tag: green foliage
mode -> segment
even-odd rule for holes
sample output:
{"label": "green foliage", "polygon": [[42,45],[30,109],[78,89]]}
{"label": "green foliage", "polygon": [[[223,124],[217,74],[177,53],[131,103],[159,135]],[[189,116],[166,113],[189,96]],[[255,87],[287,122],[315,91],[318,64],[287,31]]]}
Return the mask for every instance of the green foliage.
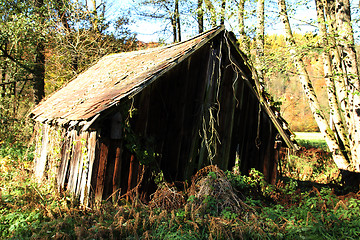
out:
{"label": "green foliage", "polygon": [[326,188],[319,191],[315,188],[308,193],[302,193],[302,200],[299,205],[294,205],[287,209],[280,205],[265,207],[262,210],[261,217],[269,221],[269,227],[272,229],[277,228],[282,231],[276,233],[276,237],[281,237],[287,239],[340,239],[357,238],[360,234],[359,217],[359,213],[355,208],[351,207],[351,202],[355,202],[355,205],[359,204],[359,200],[355,199],[349,199],[346,204],[332,193],[331,190]]}
{"label": "green foliage", "polygon": [[242,195],[247,197],[247,200],[250,205],[254,205],[258,204],[260,199],[268,199],[274,190],[274,186],[271,185],[266,182],[263,174],[255,169],[251,169],[251,170],[248,176],[245,175],[235,174],[233,172],[227,171],[226,174],[231,183]]}
{"label": "green foliage", "polygon": [[[5,186],[2,180],[0,227],[1,238],[25,239],[68,238],[93,239],[104,238],[125,239],[211,239],[279,239],[333,239],[356,238],[360,237],[360,226],[358,209],[360,205],[360,200],[353,198],[341,198],[336,196],[330,188],[325,188],[295,193],[297,186],[292,180],[280,189],[284,192],[283,199],[286,199],[287,194],[300,194],[301,201],[291,203],[282,201],[272,202],[263,199],[258,202],[256,216],[244,218],[228,209],[224,209],[219,216],[213,216],[211,208],[217,200],[210,197],[204,199],[208,204],[207,214],[202,216],[196,215],[187,207],[176,210],[167,211],[159,209],[152,209],[135,201],[131,204],[124,202],[120,205],[106,203],[94,209],[82,210],[74,202],[70,196],[61,197],[48,188],[44,188],[32,182],[26,175],[25,171],[13,178],[11,185]],[[245,176],[227,173],[230,179],[235,184],[243,189],[264,188],[263,177],[258,172],[252,171],[252,176]],[[275,192],[281,191],[275,186],[271,186]],[[188,201],[194,201],[193,197],[189,197]]]}
{"label": "green foliage", "polygon": [[[158,208],[151,208],[147,205],[136,201],[130,203],[123,200],[117,206],[108,202],[90,209],[79,206],[79,202],[72,196],[68,194],[58,194],[54,186],[37,184],[33,181],[31,173],[31,159],[23,144],[14,144],[0,147],[0,239],[135,239],[358,239],[360,235],[360,214],[358,210],[360,206],[360,194],[351,193],[340,197],[335,194],[338,190],[326,186],[305,188],[300,181],[291,178],[279,181],[276,186],[267,183],[260,172],[252,169],[248,176],[237,174],[228,171],[225,175],[230,182],[236,193],[247,205],[251,206],[252,212],[235,213],[227,206],[219,212],[219,200],[210,195],[202,197],[202,205],[206,206],[201,214],[195,211],[187,204],[179,209],[165,210]],[[187,194],[181,193],[188,203],[193,203],[201,201],[194,196],[190,196],[186,199]],[[212,181],[219,181],[219,175],[215,172],[209,172],[207,176]]]}

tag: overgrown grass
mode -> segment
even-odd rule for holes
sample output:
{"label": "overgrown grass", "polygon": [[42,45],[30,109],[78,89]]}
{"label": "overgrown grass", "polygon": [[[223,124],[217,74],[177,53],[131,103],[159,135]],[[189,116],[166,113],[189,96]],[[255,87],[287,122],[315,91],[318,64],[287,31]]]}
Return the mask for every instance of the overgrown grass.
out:
{"label": "overgrown grass", "polygon": [[[261,173],[252,170],[248,177],[227,171],[224,175],[208,172],[207,189],[219,193],[220,187],[214,183],[231,182],[231,191],[246,205],[240,213],[227,208],[219,208],[225,201],[208,192],[202,197],[191,195],[190,191],[179,192],[174,187],[168,191],[186,200],[183,204],[157,205],[145,204],[135,200],[131,203],[121,200],[118,204],[106,203],[88,208],[81,207],[73,197],[67,194],[58,194],[53,185],[38,184],[32,180],[31,153],[16,145],[0,147],[0,239],[7,239],[360,239],[360,193],[352,193],[343,195],[341,186],[313,185],[304,185],[300,176],[303,172],[295,170],[303,167],[298,159],[292,162],[294,171],[290,177],[279,181],[276,185],[268,184]],[[313,170],[308,172],[305,179],[310,180],[319,179],[322,165],[327,164],[326,159],[320,160],[316,159],[317,164],[312,164]],[[193,206],[194,201],[202,206],[198,212]],[[159,191],[164,191],[168,188],[164,187]],[[309,160],[302,160],[304,165]]]}
{"label": "overgrown grass", "polygon": [[282,176],[304,181],[309,181],[326,184],[332,182],[339,181],[339,171],[336,165],[332,159],[331,153],[317,148],[308,148],[303,147],[301,150],[293,154],[289,155],[284,159],[280,162],[281,172]]}
{"label": "overgrown grass", "polygon": [[296,138],[295,138],[301,146],[306,147],[304,148],[309,148],[313,147],[314,148],[318,148],[327,151],[328,149],[326,142],[324,138],[320,132],[295,132]]}
{"label": "overgrown grass", "polygon": [[337,181],[340,181],[339,176],[339,171],[335,164],[329,151],[325,141],[321,133],[317,132],[296,132],[296,139],[302,148],[297,152],[289,155],[284,159],[280,162],[281,170],[281,174],[286,177],[304,181],[312,181],[318,183],[323,183],[325,184]]}

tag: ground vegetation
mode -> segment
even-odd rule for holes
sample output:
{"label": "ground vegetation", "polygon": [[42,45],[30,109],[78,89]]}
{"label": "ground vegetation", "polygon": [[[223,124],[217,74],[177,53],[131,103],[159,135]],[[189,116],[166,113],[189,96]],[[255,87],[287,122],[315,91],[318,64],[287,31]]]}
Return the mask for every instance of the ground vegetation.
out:
{"label": "ground vegetation", "polygon": [[339,172],[331,162],[329,154],[321,149],[311,147],[311,140],[302,151],[282,162],[281,175],[276,185],[268,184],[260,172],[253,170],[247,176],[231,171],[224,172],[215,166],[206,167],[193,176],[192,181],[174,184],[160,181],[157,189],[148,203],[140,202],[134,194],[132,203],[122,199],[116,202],[107,201],[90,208],[81,206],[77,200],[67,193],[58,193],[53,184],[38,184],[31,179],[32,154],[26,147],[14,146],[10,148],[1,148],[0,191],[0,239],[157,239],[330,239],[355,239],[360,236],[359,217],[360,194],[357,187],[344,186],[338,179]]}

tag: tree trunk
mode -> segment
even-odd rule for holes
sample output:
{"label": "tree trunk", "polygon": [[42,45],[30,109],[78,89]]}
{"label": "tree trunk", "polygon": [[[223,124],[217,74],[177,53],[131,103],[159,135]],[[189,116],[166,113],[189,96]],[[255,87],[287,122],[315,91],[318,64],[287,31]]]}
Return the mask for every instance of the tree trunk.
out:
{"label": "tree trunk", "polygon": [[204,31],[204,20],[203,16],[204,16],[203,8],[202,3],[203,5],[203,0],[198,0],[197,16],[198,26],[198,32],[201,33]]}
{"label": "tree trunk", "polygon": [[175,0],[175,9],[174,13],[175,17],[175,21],[177,36],[177,41],[180,42],[181,42],[181,34],[180,21],[179,4],[179,0]]}
{"label": "tree trunk", "polygon": [[[4,83],[6,82],[7,63],[8,62],[4,59],[3,63],[2,61],[1,72],[1,83]],[[2,98],[4,98],[6,93],[6,85],[4,84],[1,87],[1,92],[0,94]],[[7,49],[7,44],[5,41],[4,48]]]}
{"label": "tree trunk", "polygon": [[350,143],[352,164],[356,171],[360,171],[360,98],[359,94],[360,90],[360,83],[357,60],[354,41],[353,30],[351,24],[351,17],[350,4],[349,0],[336,0],[336,5],[335,9],[336,17],[336,21],[338,37],[338,44],[340,49],[343,68],[344,68],[348,82],[350,118],[349,125],[349,139],[351,139]]}
{"label": "tree trunk", "polygon": [[206,6],[210,13],[211,19],[210,18],[211,24],[210,22],[211,26],[212,27],[216,27],[217,25],[216,16],[216,12],[214,7],[210,0],[204,0]]}
{"label": "tree trunk", "polygon": [[249,48],[250,50],[250,41],[248,37],[245,32],[244,18],[245,10],[244,8],[246,0],[239,0],[238,11],[238,16],[239,34],[240,34],[239,39],[240,49],[247,55],[251,54],[250,53]]}
{"label": "tree trunk", "polygon": [[287,44],[291,55],[298,71],[299,75],[300,82],[307,97],[310,108],[313,114],[321,132],[324,136],[328,146],[333,156],[335,162],[339,169],[349,170],[349,163],[341,151],[340,147],[336,141],[334,133],[331,129],[320,108],[320,106],[304,63],[302,59],[296,49],[296,44],[293,36],[288,17],[287,12],[285,0],[278,0],[281,21],[283,22],[285,31],[286,39]]}
{"label": "tree trunk", "polygon": [[329,32],[328,39],[329,46],[332,57],[332,66],[334,78],[335,88],[336,90],[337,100],[343,113],[342,115],[346,125],[346,132],[350,121],[350,117],[348,101],[348,92],[346,88],[347,83],[345,71],[344,71],[339,47],[337,45],[335,36],[337,35],[336,19],[335,14],[335,0],[328,0],[326,1],[322,0],[324,4],[325,15],[328,23]]}
{"label": "tree trunk", "polygon": [[[40,102],[45,96],[45,92],[44,88],[45,84],[44,82],[45,76],[45,47],[42,38],[39,38],[38,41],[36,48],[35,64],[34,68],[33,85],[35,102],[36,104]],[[42,13],[42,9],[41,9],[44,5],[44,4],[43,0],[35,0],[35,4],[34,5],[41,24],[45,23],[44,22],[44,17]]]}
{"label": "tree trunk", "polygon": [[220,21],[220,25],[224,25],[225,20],[226,6],[226,0],[222,0],[221,7]]}
{"label": "tree trunk", "polygon": [[263,0],[258,0],[257,5],[257,13],[256,34],[256,50],[255,63],[258,74],[259,79],[262,83],[264,81],[263,66],[264,66],[263,62],[264,50],[264,9],[265,1]]}
{"label": "tree trunk", "polygon": [[93,26],[93,30],[96,32],[100,32],[99,25],[99,18],[97,12],[96,0],[91,0],[93,10],[92,11],[88,10],[90,11],[88,12],[92,12],[93,16],[91,17],[91,21]]}
{"label": "tree trunk", "polygon": [[334,72],[332,66],[332,62],[329,49],[330,44],[328,40],[329,38],[327,31],[325,19],[325,9],[322,0],[315,0],[318,21],[320,40],[321,38],[321,46],[323,49],[322,56],[324,67],[324,77],[326,82],[330,111],[330,118],[332,119],[338,138],[339,145],[343,145],[344,149],[343,150],[344,155],[348,158],[348,154],[350,151],[350,147],[346,129],[342,120],[341,113],[338,102],[336,93],[336,89],[334,79]]}

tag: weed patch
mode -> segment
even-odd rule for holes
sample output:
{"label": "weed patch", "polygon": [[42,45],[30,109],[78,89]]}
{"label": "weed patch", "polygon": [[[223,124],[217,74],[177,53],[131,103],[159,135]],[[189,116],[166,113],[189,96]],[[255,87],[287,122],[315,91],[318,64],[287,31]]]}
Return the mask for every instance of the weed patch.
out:
{"label": "weed patch", "polygon": [[[275,185],[268,184],[260,172],[253,170],[247,176],[219,170],[215,165],[203,169],[194,176],[189,187],[179,191],[172,183],[162,183],[153,195],[149,204],[145,204],[136,199],[131,202],[122,199],[116,204],[105,202],[90,209],[80,206],[77,200],[67,193],[58,194],[54,186],[38,184],[32,180],[31,164],[30,157],[23,155],[27,152],[21,150],[0,158],[0,239],[348,239],[356,239],[360,237],[360,218],[358,210],[360,206],[360,193],[352,192],[346,194],[341,186],[310,183],[288,177],[281,180]],[[312,174],[317,172],[313,169]]]}

